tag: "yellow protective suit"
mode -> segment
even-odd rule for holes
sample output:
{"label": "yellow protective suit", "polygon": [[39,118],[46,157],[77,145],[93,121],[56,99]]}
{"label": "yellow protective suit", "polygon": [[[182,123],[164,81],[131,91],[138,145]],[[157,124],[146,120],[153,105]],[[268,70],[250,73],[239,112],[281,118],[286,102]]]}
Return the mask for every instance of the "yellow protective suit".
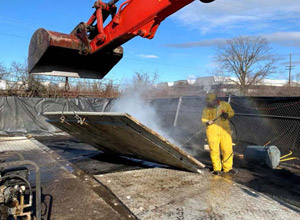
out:
{"label": "yellow protective suit", "polygon": [[[230,124],[228,119],[225,120],[220,117],[211,125],[207,125],[206,132],[208,142],[210,149],[210,155],[214,171],[221,171],[223,167],[223,172],[227,172],[231,170],[233,165],[233,154],[231,133]],[[232,108],[229,103],[223,101],[219,101],[216,108],[211,108],[207,107],[203,110],[202,117],[202,123],[206,124],[207,121],[213,120],[219,116],[224,112],[228,113],[229,118],[234,117],[234,112]],[[222,164],[220,158],[220,150],[221,148],[222,160]]]}

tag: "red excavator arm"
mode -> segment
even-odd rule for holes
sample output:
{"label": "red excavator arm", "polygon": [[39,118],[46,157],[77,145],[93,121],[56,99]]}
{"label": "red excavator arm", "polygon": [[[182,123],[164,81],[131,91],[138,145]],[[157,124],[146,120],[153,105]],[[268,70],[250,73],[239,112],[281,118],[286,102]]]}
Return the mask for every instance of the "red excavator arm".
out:
{"label": "red excavator arm", "polygon": [[[155,35],[156,31],[160,24],[164,19],[194,1],[192,0],[127,0],[122,3],[118,10],[115,4],[120,0],[111,0],[108,4],[98,0],[94,4],[95,11],[86,24],[81,21],[69,35],[61,33],[46,30],[42,28],[38,29],[32,36],[29,48],[28,67],[30,73],[71,77],[77,77],[101,79],[119,62],[123,55],[123,48],[120,46],[137,35],[151,40]],[[104,27],[103,24],[110,15],[112,20]],[[201,2],[208,3],[215,1],[213,0],[200,0]]]}

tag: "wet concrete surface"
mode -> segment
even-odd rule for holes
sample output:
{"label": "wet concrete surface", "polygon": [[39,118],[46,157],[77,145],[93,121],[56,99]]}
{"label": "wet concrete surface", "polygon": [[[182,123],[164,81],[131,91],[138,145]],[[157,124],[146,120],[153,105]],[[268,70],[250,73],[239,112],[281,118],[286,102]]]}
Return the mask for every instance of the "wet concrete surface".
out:
{"label": "wet concrete surface", "polygon": [[[237,175],[233,176],[222,176],[225,178],[250,188],[255,191],[262,193],[278,202],[288,208],[296,211],[300,211],[300,188],[299,184],[300,180],[300,168],[289,163],[282,163],[280,169],[273,170],[267,167],[252,164],[250,165],[243,160],[235,157],[234,162],[234,166],[239,171]],[[63,137],[40,137],[38,140],[65,158],[69,158],[69,161],[81,170],[90,175],[94,175],[127,171],[153,168],[158,166],[157,164],[153,164],[138,160],[130,160],[126,158],[101,153],[100,151],[86,144],[81,142],[75,138],[68,136]],[[209,175],[211,165],[208,152],[200,152],[196,158],[202,161],[208,167],[204,171]]]}
{"label": "wet concrete surface", "polygon": [[[238,175],[230,176],[222,175],[226,178],[243,185],[248,187],[256,191],[264,194],[270,197],[279,202],[283,205],[299,212],[300,210],[300,167],[292,162],[286,163],[281,163],[277,169],[271,169],[265,165],[255,164],[250,164],[243,159],[238,158],[240,157],[234,156],[234,167],[238,170]],[[209,152],[204,152],[198,156],[202,159],[203,163],[207,165],[207,169],[208,168],[212,169],[209,157]]]}
{"label": "wet concrete surface", "polygon": [[164,166],[153,163],[148,163],[144,161],[140,160],[123,157],[106,153],[103,153],[99,150],[87,144],[83,143],[79,140],[73,137],[69,136],[63,137],[36,137],[37,140],[51,149],[71,162],[81,170],[90,175],[117,172],[147,168]]}
{"label": "wet concrete surface", "polygon": [[237,220],[280,219],[284,220],[289,219],[300,219],[300,214],[292,210],[287,208],[274,200],[226,178],[219,176],[212,175],[206,172],[199,174],[188,172],[159,168],[152,168],[150,169],[145,169],[100,175],[95,176],[100,182],[110,188],[139,219],[169,219],[202,220],[210,219],[219,220]]}
{"label": "wet concrete surface", "polygon": [[[173,169],[156,169],[156,167],[164,168],[165,166],[128,158],[105,154],[90,145],[81,142],[70,136],[58,136],[54,137],[37,137],[29,141],[23,138],[15,142],[0,142],[0,146],[5,150],[11,149],[20,150],[26,159],[31,159],[37,162],[42,168],[43,200],[43,219],[60,219],[64,220],[75,219],[158,219],[197,219],[299,219],[299,169],[290,163],[284,164],[282,169],[274,170],[264,167],[249,165],[242,160],[235,158],[235,166],[239,171],[238,175],[216,177],[211,174],[209,169],[210,163],[208,152],[199,153],[198,157],[208,166],[200,177],[194,174]],[[210,196],[221,199],[212,200]],[[208,194],[209,185],[212,194]],[[227,187],[224,193],[224,183]],[[219,210],[220,205],[224,210]],[[256,202],[252,197],[257,198]]]}
{"label": "wet concrete surface", "polygon": [[[78,219],[82,220],[103,219],[136,219],[134,215],[114,196],[104,187],[97,182],[91,177],[80,170],[55,152],[33,139],[23,139],[18,140],[0,141],[0,151],[7,151],[11,149],[20,153],[24,156],[25,159],[34,161],[38,164],[41,170],[42,196],[42,220],[71,220]],[[31,172],[29,179],[34,186],[34,172]]]}

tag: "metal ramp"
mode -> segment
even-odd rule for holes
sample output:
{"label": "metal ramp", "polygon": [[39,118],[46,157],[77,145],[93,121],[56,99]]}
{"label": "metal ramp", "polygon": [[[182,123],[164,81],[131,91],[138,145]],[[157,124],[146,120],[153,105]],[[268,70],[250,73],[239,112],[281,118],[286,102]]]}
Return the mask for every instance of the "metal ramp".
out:
{"label": "metal ramp", "polygon": [[200,172],[200,169],[206,166],[155,132],[144,125],[127,113],[112,113],[80,112],[64,112],[62,116],[62,112],[47,112],[43,114],[50,120],[47,121],[64,131],[101,150],[107,152],[128,156],[171,166],[195,172]]}

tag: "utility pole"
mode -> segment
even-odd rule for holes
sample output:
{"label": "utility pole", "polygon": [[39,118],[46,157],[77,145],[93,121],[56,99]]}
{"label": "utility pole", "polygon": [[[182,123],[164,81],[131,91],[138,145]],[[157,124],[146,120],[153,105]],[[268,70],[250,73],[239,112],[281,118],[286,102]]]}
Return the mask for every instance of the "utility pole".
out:
{"label": "utility pole", "polygon": [[289,72],[289,79],[288,83],[289,87],[289,94],[291,91],[291,78],[292,70],[295,69],[295,66],[292,66],[292,54],[290,54],[290,59],[289,64],[290,65],[286,66],[286,70],[290,71]]}

